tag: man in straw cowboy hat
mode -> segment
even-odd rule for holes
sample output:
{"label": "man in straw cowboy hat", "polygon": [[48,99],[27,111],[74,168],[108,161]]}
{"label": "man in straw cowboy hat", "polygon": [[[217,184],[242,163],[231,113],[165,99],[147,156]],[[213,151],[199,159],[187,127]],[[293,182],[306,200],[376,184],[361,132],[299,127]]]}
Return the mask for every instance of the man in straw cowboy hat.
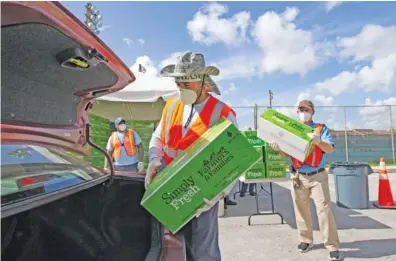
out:
{"label": "man in straw cowboy hat", "polygon": [[[169,165],[177,155],[186,149],[208,129],[214,125],[221,117],[225,117],[237,126],[236,114],[230,107],[208,93],[212,92],[220,96],[220,91],[210,75],[219,75],[219,69],[213,66],[206,66],[204,57],[201,53],[187,52],[178,57],[175,65],[168,65],[161,70],[161,76],[174,78],[179,90],[179,97],[169,99],[164,108],[161,121],[152,136],[149,147],[149,163],[145,182],[146,187],[156,175],[163,159],[165,166]],[[197,211],[196,217],[189,222],[179,233],[183,234],[186,240],[189,260],[200,261],[220,261],[221,257],[218,240],[218,210],[217,201],[229,193],[234,183],[222,193],[220,197],[211,201],[204,199],[205,206]]]}

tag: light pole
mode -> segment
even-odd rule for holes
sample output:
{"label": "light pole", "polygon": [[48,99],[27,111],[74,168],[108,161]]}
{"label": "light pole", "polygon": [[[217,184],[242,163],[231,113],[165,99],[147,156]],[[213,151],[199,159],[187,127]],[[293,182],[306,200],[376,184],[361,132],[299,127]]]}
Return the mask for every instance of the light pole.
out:
{"label": "light pole", "polygon": [[269,100],[270,108],[272,108],[273,93],[270,89],[269,91]]}
{"label": "light pole", "polygon": [[92,3],[88,2],[85,6],[86,11],[85,14],[86,20],[85,18],[85,23],[95,34],[99,34],[100,33],[100,29],[102,26],[102,15],[100,12]]}

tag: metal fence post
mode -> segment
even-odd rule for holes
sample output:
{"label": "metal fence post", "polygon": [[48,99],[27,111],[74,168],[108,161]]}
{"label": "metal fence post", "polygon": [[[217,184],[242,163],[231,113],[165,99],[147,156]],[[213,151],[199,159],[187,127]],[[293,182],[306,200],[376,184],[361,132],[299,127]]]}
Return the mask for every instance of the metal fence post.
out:
{"label": "metal fence post", "polygon": [[390,131],[391,139],[392,153],[392,157],[394,165],[396,163],[395,160],[395,144],[393,132],[393,121],[392,117],[393,119],[392,112],[392,107],[393,106],[389,105],[389,109],[390,123]]}
{"label": "metal fence post", "polygon": [[255,104],[254,109],[254,129],[257,130],[258,128],[257,118],[258,116],[258,106],[259,105]]}
{"label": "metal fence post", "polygon": [[345,138],[345,148],[346,158],[346,162],[349,162],[349,158],[348,145],[348,137],[347,124],[346,107],[344,107],[344,122]]}

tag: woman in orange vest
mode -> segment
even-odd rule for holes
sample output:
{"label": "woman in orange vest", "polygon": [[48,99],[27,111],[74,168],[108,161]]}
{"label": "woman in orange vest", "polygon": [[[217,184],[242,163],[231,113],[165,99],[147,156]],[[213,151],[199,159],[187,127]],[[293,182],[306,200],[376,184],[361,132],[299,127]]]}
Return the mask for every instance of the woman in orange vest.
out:
{"label": "woman in orange vest", "polygon": [[[117,118],[114,122],[117,131],[112,133],[108,140],[107,146],[106,148],[108,153],[112,156],[114,164],[116,170],[120,171],[137,172],[142,172],[144,168],[143,157],[144,159],[144,152],[143,147],[140,136],[132,128],[127,128],[125,120],[121,118]],[[105,157],[105,168],[108,168],[108,163]]]}
{"label": "woman in orange vest", "polygon": [[[165,166],[171,163],[176,156],[186,149],[209,128],[212,126],[222,117],[228,118],[231,122],[237,125],[235,112],[227,105],[208,93],[213,92],[220,96],[220,92],[210,76],[219,74],[219,69],[213,66],[205,66],[204,56],[199,53],[188,52],[178,57],[176,65],[169,65],[161,70],[161,75],[167,77],[174,77],[179,90],[179,97],[172,98],[168,100],[165,106],[160,123],[153,134],[149,147],[149,163],[146,176],[146,187],[157,174],[162,158]],[[192,256],[190,260],[199,261],[221,261],[221,257],[218,238],[218,211],[217,202],[220,198],[211,201],[205,200],[206,206],[198,210],[195,218],[190,221],[180,232],[185,236],[187,246],[190,251],[186,252]],[[233,183],[228,189],[222,193],[222,197],[227,196],[234,185]]]}
{"label": "woman in orange vest", "polygon": [[278,144],[274,142],[270,142],[270,146],[291,161],[291,167],[293,186],[291,188],[297,227],[299,231],[300,241],[301,242],[298,246],[298,250],[303,253],[309,251],[313,246],[313,233],[310,209],[310,195],[312,195],[316,208],[321,232],[325,247],[329,250],[330,260],[342,260],[342,256],[339,250],[339,241],[336,223],[332,212],[328,179],[328,173],[325,168],[326,159],[325,155],[332,152],[335,144],[331,134],[326,125],[315,123],[312,119],[315,112],[313,103],[308,100],[304,100],[299,103],[297,112],[300,120],[305,124],[310,126],[315,129],[315,132],[309,134],[314,144],[314,150],[303,162],[291,157],[282,151]]}

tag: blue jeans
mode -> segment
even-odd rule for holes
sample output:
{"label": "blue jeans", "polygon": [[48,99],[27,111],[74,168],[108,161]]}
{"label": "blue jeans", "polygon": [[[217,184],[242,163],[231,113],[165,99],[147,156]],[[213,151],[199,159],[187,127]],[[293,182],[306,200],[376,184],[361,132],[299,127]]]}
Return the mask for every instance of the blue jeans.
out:
{"label": "blue jeans", "polygon": [[135,172],[135,173],[138,172],[137,165],[139,164],[137,163],[129,165],[116,165],[114,166],[116,171],[120,171]]}

